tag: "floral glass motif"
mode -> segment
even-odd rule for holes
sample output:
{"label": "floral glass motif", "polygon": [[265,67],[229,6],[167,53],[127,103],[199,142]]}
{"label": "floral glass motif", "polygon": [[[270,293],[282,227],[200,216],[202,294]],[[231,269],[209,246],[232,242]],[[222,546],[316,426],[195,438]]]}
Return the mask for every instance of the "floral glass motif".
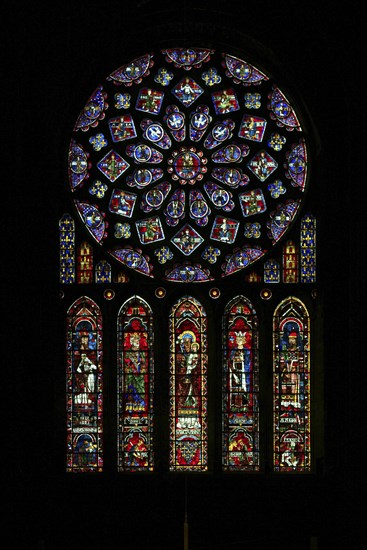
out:
{"label": "floral glass motif", "polygon": [[104,182],[103,184],[100,180],[96,180],[89,189],[89,193],[99,199],[103,198],[105,194],[108,189],[108,187]]}
{"label": "floral glass motif", "polygon": [[207,456],[208,451],[207,402],[207,320],[205,311],[199,302],[192,297],[188,296],[179,300],[171,309],[169,320],[170,350],[170,455],[169,464],[172,471],[204,471],[208,469]]}
{"label": "floral glass motif", "polygon": [[96,265],[95,270],[95,281],[97,284],[106,283],[110,283],[111,281],[111,266],[106,260],[102,260]]}
{"label": "floral glass motif", "polygon": [[276,260],[270,259],[264,263],[264,283],[279,283],[280,281],[280,266],[279,264]]}
{"label": "floral glass motif", "polygon": [[309,315],[305,306],[301,301],[292,295],[279,304],[274,313],[273,326],[273,417],[274,435],[273,439],[274,459],[274,470],[280,472],[308,472],[311,468],[310,413],[310,328]]}
{"label": "floral glass motif", "polygon": [[258,321],[256,313],[248,299],[242,296],[238,296],[229,303],[225,309],[223,320],[223,381],[222,385],[223,405],[223,423],[222,427],[223,441],[222,465],[224,470],[239,471],[259,471],[259,409],[258,402],[259,380]]}
{"label": "floral glass motif", "polygon": [[108,143],[105,137],[102,133],[98,134],[89,138],[89,143],[92,144],[93,148],[95,151],[99,151],[104,147],[106,147]]}
{"label": "floral glass motif", "polygon": [[126,93],[124,94],[118,93],[114,95],[115,103],[115,107],[118,109],[122,109],[120,108],[126,109],[130,108],[131,102],[131,95]]}
{"label": "floral glass motif", "polygon": [[74,302],[67,312],[67,454],[67,472],[98,472],[103,470],[103,412],[102,381],[103,369],[102,346],[102,319],[100,311],[94,301],[84,296]]}
{"label": "floral glass motif", "polygon": [[153,442],[153,403],[154,373],[153,340],[153,318],[150,306],[140,297],[135,296],[123,303],[118,316],[117,347],[118,353],[118,470],[136,472],[148,470],[153,470],[154,463]]}
{"label": "floral glass motif", "polygon": [[[159,51],[149,52],[119,67],[92,93],[76,122],[70,142],[68,164],[69,188],[82,222],[96,241],[111,255],[125,266],[153,278],[177,282],[218,280],[241,269],[249,270],[251,264],[282,240],[301,208],[308,181],[308,145],[295,108],[273,80],[246,60],[212,49],[188,47],[173,47]],[[189,224],[195,225],[196,240],[218,248],[225,262],[212,262],[212,254],[204,254],[201,245],[191,249],[175,244],[175,254],[162,260],[163,256],[155,253],[157,241],[168,248]],[[237,233],[230,238],[220,237],[216,227],[218,214],[224,219],[228,214]],[[248,227],[249,215],[255,215],[259,228],[255,251]],[[130,233],[121,231],[115,226],[125,218],[131,220]],[[304,269],[310,271],[310,251],[304,248]],[[155,229],[151,235],[145,227],[151,219]],[[126,247],[120,248],[121,238],[125,239]],[[254,194],[258,197],[256,203],[249,200]],[[144,254],[138,249],[143,244]]]}

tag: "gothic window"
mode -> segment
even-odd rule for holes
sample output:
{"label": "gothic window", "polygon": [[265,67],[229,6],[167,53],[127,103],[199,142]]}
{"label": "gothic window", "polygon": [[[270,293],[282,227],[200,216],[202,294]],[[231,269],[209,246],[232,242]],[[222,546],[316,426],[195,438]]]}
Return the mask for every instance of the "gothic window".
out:
{"label": "gothic window", "polygon": [[254,470],[259,470],[259,411],[258,394],[259,390],[258,321],[256,314],[249,300],[242,296],[238,296],[231,301],[225,309],[223,321],[223,456],[222,462],[224,470]]}
{"label": "gothic window", "polygon": [[102,381],[102,322],[100,310],[94,301],[84,296],[74,302],[67,313],[67,451],[67,471],[78,472],[90,472],[101,471],[103,466],[103,394]]}
{"label": "gothic window", "polygon": [[309,315],[303,303],[298,299],[292,296],[281,302],[274,313],[273,330],[273,357],[274,439],[273,447],[274,453],[274,466],[276,471],[309,471],[311,466],[310,445],[310,330]]}
{"label": "gothic window", "polygon": [[170,315],[170,464],[170,470],[206,471],[208,466],[207,399],[207,323],[205,311],[199,302],[192,297],[188,296],[178,301],[172,308]]}
{"label": "gothic window", "polygon": [[[291,92],[280,87],[270,74],[242,55],[217,49],[172,47],[143,54],[131,60],[126,60],[85,95],[86,101],[76,120],[69,144],[65,195],[68,207],[59,220],[61,294],[68,322],[67,342],[68,388],[68,471],[101,471],[104,426],[117,437],[117,456],[107,436],[108,456],[117,458],[114,467],[120,472],[148,472],[162,468],[172,471],[262,472],[270,466],[277,472],[303,472],[311,470],[310,317],[309,302],[316,299],[316,218],[309,188],[311,152],[307,122]],[[109,393],[108,414],[102,423],[102,351],[107,351],[103,374]],[[95,348],[76,348],[83,330],[94,337]],[[90,369],[95,379],[93,390],[80,382]],[[115,387],[116,410],[111,406],[111,393]],[[105,346],[102,350],[102,314],[104,321]],[[83,297],[81,284],[91,298]],[[274,441],[269,454],[267,441]]]}
{"label": "gothic window", "polygon": [[135,295],[123,304],[119,313],[117,333],[118,369],[118,470],[123,471],[135,471],[152,470],[154,465],[153,442],[153,403],[154,373],[153,342],[153,318],[151,309],[145,301]]}

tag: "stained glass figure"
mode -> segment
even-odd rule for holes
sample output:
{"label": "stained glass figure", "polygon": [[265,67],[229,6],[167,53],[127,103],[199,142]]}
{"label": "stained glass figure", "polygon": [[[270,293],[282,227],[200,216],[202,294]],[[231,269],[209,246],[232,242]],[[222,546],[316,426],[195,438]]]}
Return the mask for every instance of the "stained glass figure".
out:
{"label": "stained glass figure", "polygon": [[311,465],[310,416],[310,326],[309,315],[305,306],[299,299],[292,296],[281,302],[275,310],[273,322],[273,395],[274,402],[273,413],[274,436],[273,440],[274,458],[274,470],[280,472],[303,472],[310,471]]}
{"label": "stained glass figure", "polygon": [[301,283],[316,283],[316,220],[314,216],[310,214],[308,214],[303,217],[301,222],[300,245],[300,259]]}
{"label": "stained glass figure", "polygon": [[99,308],[96,303],[87,297],[83,296],[74,302],[67,312],[67,452],[67,472],[97,472],[102,471],[103,463],[103,410],[102,381],[103,369],[102,346],[102,318]]}
{"label": "stained glass figure", "polygon": [[104,218],[105,214],[99,210],[99,208],[86,202],[82,203],[78,201],[75,201],[75,205],[80,216],[84,223],[86,227],[90,233],[98,243],[102,243],[103,239],[105,239],[107,235],[106,230],[106,224]]}
{"label": "stained glass figure", "polygon": [[207,321],[206,314],[201,304],[192,297],[188,296],[179,300],[171,309],[169,320],[170,353],[170,470],[181,471],[204,471],[208,469],[207,455],[208,451],[207,416]]}
{"label": "stained glass figure", "polygon": [[149,70],[153,65],[153,54],[147,54],[135,59],[129,63],[124,65],[115,71],[106,79],[114,82],[114,84],[119,85],[123,84],[128,87],[141,82],[143,77],[149,75]]}
{"label": "stained glass figure", "polygon": [[301,127],[296,115],[293,109],[283,93],[274,84],[272,92],[269,95],[270,103],[269,101],[268,107],[271,112],[271,116],[277,123],[279,127],[285,126],[287,130],[295,130],[301,131]]}
{"label": "stained glass figure", "polygon": [[258,321],[256,313],[250,301],[241,295],[231,300],[225,309],[223,320],[223,380],[222,384],[223,414],[222,432],[223,436],[222,465],[224,470],[239,471],[254,471],[259,470],[259,411],[258,402],[259,382]]}
{"label": "stained glass figure", "polygon": [[80,114],[75,126],[76,131],[80,129],[86,132],[92,127],[97,127],[99,120],[103,120],[105,116],[104,111],[108,108],[108,104],[106,102],[107,94],[103,91],[103,87],[99,86],[93,93],[89,99],[83,110]]}
{"label": "stained glass figure", "polygon": [[111,135],[113,142],[118,142],[127,140],[136,137],[136,132],[134,122],[132,116],[129,114],[116,117],[109,120],[109,127]]}
{"label": "stained glass figure", "polygon": [[85,241],[78,246],[77,263],[77,282],[81,284],[88,284],[93,282],[93,250],[90,244]]}
{"label": "stained glass figure", "polygon": [[71,216],[66,214],[59,220],[60,265],[60,284],[73,284],[75,281],[75,223]]}
{"label": "stained glass figure", "polygon": [[[69,189],[81,221],[94,239],[116,260],[128,268],[152,278],[181,282],[192,276],[199,282],[218,280],[240,270],[248,270],[258,254],[240,254],[246,261],[234,263],[212,262],[203,257],[203,247],[198,246],[190,251],[191,265],[186,264],[188,249],[176,243],[175,254],[162,263],[161,256],[156,254],[156,241],[169,248],[190,222],[196,225],[196,241],[219,249],[222,257],[238,258],[238,252],[253,247],[253,237],[248,230],[249,216],[253,215],[258,226],[256,247],[262,255],[282,240],[300,211],[308,181],[308,145],[297,110],[272,78],[243,59],[216,50],[191,47],[175,47],[145,54],[122,65],[108,76],[90,95],[76,122],[70,142],[68,163]],[[224,218],[231,211],[230,222],[236,229],[236,238],[219,238],[215,226],[219,209]],[[123,224],[125,218],[130,218],[129,231],[122,232],[117,224]],[[309,250],[303,260],[309,271]],[[156,229],[150,235],[147,223]],[[121,250],[121,238],[126,242]]]}
{"label": "stained glass figure", "polygon": [[118,356],[118,470],[135,472],[153,469],[154,464],[153,443],[153,400],[154,368],[153,345],[153,318],[150,306],[138,296],[134,296],[123,304],[120,310],[118,318],[117,344]]}

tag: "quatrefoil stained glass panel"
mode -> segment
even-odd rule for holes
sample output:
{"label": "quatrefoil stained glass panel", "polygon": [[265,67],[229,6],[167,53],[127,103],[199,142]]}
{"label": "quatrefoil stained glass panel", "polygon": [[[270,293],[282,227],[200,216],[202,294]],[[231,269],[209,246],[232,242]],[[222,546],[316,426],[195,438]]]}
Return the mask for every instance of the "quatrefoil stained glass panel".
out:
{"label": "quatrefoil stained glass panel", "polygon": [[[177,282],[200,282],[219,279],[246,268],[261,258],[284,237],[299,212],[308,182],[308,160],[307,145],[298,114],[285,94],[269,76],[245,60],[219,51],[196,48],[173,48],[146,54],[123,65],[107,77],[91,94],[75,125],[69,151],[68,170],[70,191],[80,218],[93,238],[119,263],[145,276]],[[248,232],[249,224],[256,225],[257,231]],[[120,232],[121,223],[128,227],[128,231]]]}

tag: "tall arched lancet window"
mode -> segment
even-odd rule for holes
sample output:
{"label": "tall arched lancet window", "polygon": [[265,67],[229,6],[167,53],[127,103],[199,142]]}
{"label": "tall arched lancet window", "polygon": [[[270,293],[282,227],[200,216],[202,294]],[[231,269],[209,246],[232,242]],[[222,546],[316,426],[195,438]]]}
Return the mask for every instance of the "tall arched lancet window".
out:
{"label": "tall arched lancet window", "polygon": [[274,470],[284,472],[293,471],[302,472],[309,471],[311,467],[310,433],[310,334],[309,315],[305,306],[298,298],[291,296],[281,302],[275,310],[273,324],[273,383],[274,401],[273,405],[274,435],[273,447],[274,453]]}
{"label": "tall arched lancet window", "polygon": [[141,297],[135,296],[123,303],[118,316],[117,340],[118,362],[118,471],[137,471],[152,470],[154,465],[153,444],[153,399],[154,377],[153,342],[153,318],[150,306]]}
{"label": "tall arched lancet window", "polygon": [[258,323],[256,313],[248,299],[242,296],[237,296],[226,306],[223,321],[223,441],[223,458],[222,465],[225,470],[242,471],[254,471],[259,470],[259,415],[258,394],[259,390]]}
{"label": "tall arched lancet window", "polygon": [[83,296],[74,302],[67,312],[67,472],[94,472],[101,471],[103,466],[103,414],[102,377],[102,319],[99,307],[90,298]]}
{"label": "tall arched lancet window", "polygon": [[201,304],[194,297],[186,296],[178,301],[171,309],[169,322],[170,354],[170,470],[203,471],[208,469],[207,394],[207,321],[206,314]]}

